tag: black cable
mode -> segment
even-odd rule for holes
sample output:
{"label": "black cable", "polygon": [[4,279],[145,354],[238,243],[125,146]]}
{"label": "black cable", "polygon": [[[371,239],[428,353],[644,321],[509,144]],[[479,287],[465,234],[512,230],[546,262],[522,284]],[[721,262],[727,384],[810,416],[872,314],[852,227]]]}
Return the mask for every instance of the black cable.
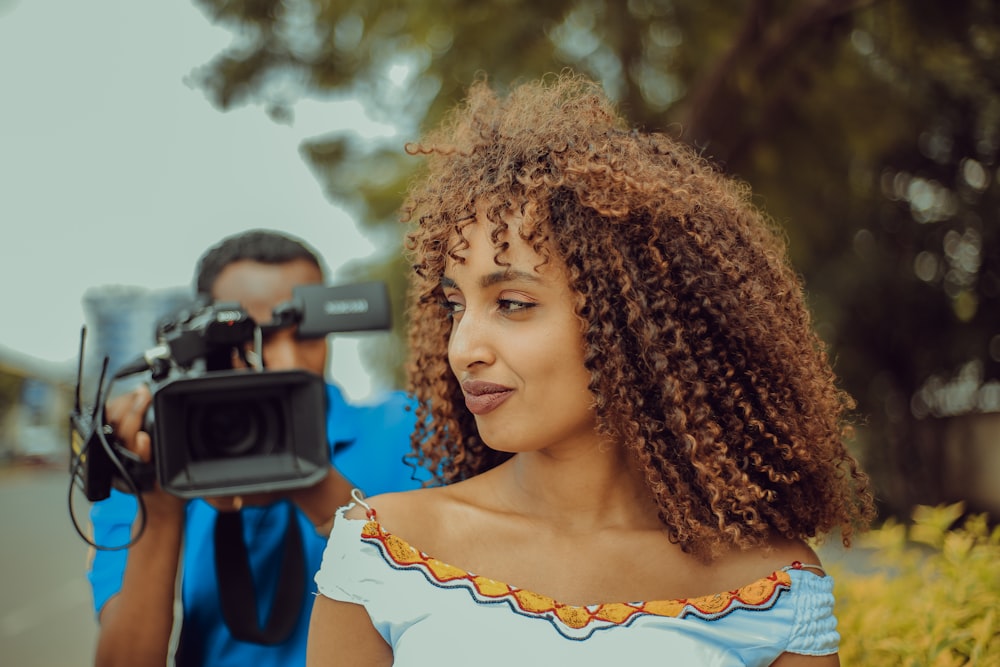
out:
{"label": "black cable", "polygon": [[101,551],[117,551],[130,548],[140,539],[146,528],[148,515],[142,495],[134,479],[122,463],[114,447],[108,441],[106,435],[107,426],[104,421],[104,404],[115,379],[110,380],[105,389],[105,380],[109,360],[106,356],[98,383],[96,401],[92,420],[94,432],[109,460],[127,487],[127,492],[136,496],[138,505],[139,527],[134,537],[124,544],[115,546],[105,546],[97,544],[81,529],[74,510],[73,499],[73,490],[91,445],[92,439],[88,439],[79,453],[74,457],[70,471],[70,480],[67,499],[68,509],[72,524],[76,532],[89,546]]}

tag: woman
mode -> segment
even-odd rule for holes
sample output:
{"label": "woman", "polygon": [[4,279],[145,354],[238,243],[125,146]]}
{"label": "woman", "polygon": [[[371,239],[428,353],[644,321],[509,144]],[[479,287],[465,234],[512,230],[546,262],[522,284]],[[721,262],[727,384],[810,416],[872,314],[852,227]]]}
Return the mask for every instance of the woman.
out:
{"label": "woman", "polygon": [[413,227],[406,242],[416,271],[411,288],[411,385],[419,401],[415,454],[444,486],[362,499],[338,514],[320,573],[309,641],[309,665],[601,665],[663,659],[682,665],[838,665],[832,584],[806,540],[839,528],[844,543],[874,512],[866,478],[842,444],[849,398],[839,390],[778,237],[750,203],[747,188],[721,176],[688,149],[661,135],[629,131],[597,85],[565,73],[498,96],[480,81],[442,127],[408,151],[427,156],[430,171],[412,187],[404,210]]}

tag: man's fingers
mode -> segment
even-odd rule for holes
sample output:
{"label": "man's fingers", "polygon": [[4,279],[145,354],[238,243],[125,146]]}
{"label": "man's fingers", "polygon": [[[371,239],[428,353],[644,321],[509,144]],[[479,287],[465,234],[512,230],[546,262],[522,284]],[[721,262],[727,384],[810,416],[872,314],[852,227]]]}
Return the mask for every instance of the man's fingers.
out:
{"label": "man's fingers", "polygon": [[[146,412],[151,402],[151,393],[147,387],[143,386],[135,390],[112,400],[107,403],[105,409],[106,420],[112,427],[117,438],[121,440],[127,448],[138,454],[137,447],[137,435],[141,431]],[[149,450],[149,440],[147,435],[145,445]]]}
{"label": "man's fingers", "polygon": [[136,434],[135,441],[135,446],[134,451],[144,463],[150,463],[152,456],[152,441],[150,435],[144,431],[140,431]]}

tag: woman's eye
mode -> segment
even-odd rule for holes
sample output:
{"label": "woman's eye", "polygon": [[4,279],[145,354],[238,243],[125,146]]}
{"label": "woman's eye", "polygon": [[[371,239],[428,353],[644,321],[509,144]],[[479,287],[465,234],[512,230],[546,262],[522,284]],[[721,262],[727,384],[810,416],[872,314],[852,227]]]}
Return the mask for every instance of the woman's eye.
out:
{"label": "woman's eye", "polygon": [[465,304],[460,302],[448,299],[442,300],[442,307],[450,317],[465,310]]}
{"label": "woman's eye", "polygon": [[511,314],[525,311],[537,305],[533,303],[507,299],[499,299],[497,303],[500,311],[507,314]]}

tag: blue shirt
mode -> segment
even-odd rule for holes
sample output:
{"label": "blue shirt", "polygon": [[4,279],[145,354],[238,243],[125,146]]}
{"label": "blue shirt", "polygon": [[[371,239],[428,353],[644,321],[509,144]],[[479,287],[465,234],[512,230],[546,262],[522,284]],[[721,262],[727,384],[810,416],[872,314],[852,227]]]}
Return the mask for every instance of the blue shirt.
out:
{"label": "blue shirt", "polygon": [[[200,498],[187,503],[183,550],[181,560],[182,574],[181,594],[184,612],[177,665],[252,665],[256,667],[304,664],[309,619],[315,592],[313,577],[320,565],[327,537],[318,535],[310,521],[297,508],[294,513],[303,538],[306,585],[305,602],[294,631],[286,642],[271,646],[239,641],[231,636],[221,614],[216,576],[213,532],[217,512]],[[331,463],[353,484],[369,495],[417,488],[422,485],[402,458],[409,450],[415,415],[412,401],[402,392],[394,392],[376,404],[349,405],[338,388],[327,384],[329,400],[327,429],[331,447]],[[243,526],[262,625],[271,606],[280,569],[283,541],[290,514],[288,501],[280,501],[268,506],[243,508]],[[94,504],[91,511],[94,542],[105,547],[128,543],[137,510],[136,497],[113,490],[110,498]],[[108,599],[120,591],[128,554],[124,551],[97,551],[87,575],[93,590],[95,610],[99,612]]]}

